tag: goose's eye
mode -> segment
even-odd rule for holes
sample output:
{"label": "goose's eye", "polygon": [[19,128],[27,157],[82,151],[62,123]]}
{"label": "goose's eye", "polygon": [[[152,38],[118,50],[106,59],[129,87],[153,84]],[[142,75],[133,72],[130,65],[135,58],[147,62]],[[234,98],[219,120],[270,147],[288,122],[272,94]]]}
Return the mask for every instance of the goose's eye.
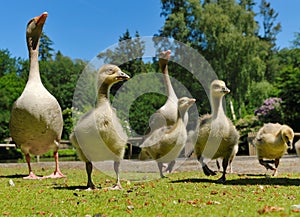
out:
{"label": "goose's eye", "polygon": [[31,24],[32,28],[35,28],[36,23],[35,23],[34,19],[33,19],[29,21],[27,25],[27,29]]}

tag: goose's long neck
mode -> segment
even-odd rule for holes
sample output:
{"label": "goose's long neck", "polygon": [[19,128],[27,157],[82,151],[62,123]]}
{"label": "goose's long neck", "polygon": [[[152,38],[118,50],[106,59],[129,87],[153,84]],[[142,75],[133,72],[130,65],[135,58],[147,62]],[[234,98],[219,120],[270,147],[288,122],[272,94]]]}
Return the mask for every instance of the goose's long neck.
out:
{"label": "goose's long neck", "polygon": [[168,98],[177,98],[177,97],[171,83],[168,71],[168,65],[166,65],[163,71],[165,84],[167,89],[167,94]]}
{"label": "goose's long neck", "polygon": [[211,97],[212,111],[212,113],[213,119],[221,117],[225,117],[225,115],[222,103],[222,98],[224,97]]}
{"label": "goose's long neck", "polygon": [[183,121],[185,115],[187,111],[186,109],[179,110],[178,108],[177,118],[177,122],[179,120]]}
{"label": "goose's long neck", "polygon": [[110,89],[111,85],[109,85],[104,82],[103,82],[99,88],[98,91],[97,105],[98,104],[105,102],[109,102],[109,97]]}
{"label": "goose's long neck", "polygon": [[29,77],[29,81],[34,81],[41,82],[40,74],[39,69],[38,54],[38,45],[37,47],[34,51],[33,49],[29,48],[29,54],[30,66]]}
{"label": "goose's long neck", "polygon": [[184,126],[183,118],[186,112],[186,110],[184,111],[179,111],[179,110],[178,108],[177,119],[175,123],[172,127],[172,130],[176,129],[178,126],[178,125],[182,124]]}

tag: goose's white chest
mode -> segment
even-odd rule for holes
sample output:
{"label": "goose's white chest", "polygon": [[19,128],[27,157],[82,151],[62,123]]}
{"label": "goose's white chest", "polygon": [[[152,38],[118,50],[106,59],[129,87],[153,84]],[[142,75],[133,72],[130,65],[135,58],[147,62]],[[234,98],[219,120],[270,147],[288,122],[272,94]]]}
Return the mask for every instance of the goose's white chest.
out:
{"label": "goose's white chest", "polygon": [[42,84],[38,83],[32,83],[28,82],[21,96],[17,100],[13,106],[11,114],[10,127],[11,136],[17,145],[21,146],[21,148],[25,153],[29,153],[37,155],[42,154],[57,146],[61,136],[63,126],[63,122],[61,109],[56,99],[46,90]]}

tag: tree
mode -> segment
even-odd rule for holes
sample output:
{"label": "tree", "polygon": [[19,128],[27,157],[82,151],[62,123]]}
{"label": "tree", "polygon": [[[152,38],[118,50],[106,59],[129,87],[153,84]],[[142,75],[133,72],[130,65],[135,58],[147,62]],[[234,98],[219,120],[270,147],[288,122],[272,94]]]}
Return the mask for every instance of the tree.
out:
{"label": "tree", "polygon": [[144,54],[145,46],[145,42],[141,40],[138,32],[135,33],[134,39],[130,34],[129,30],[125,30],[127,31],[119,38],[119,43],[111,49],[107,49],[106,51],[99,54],[97,56],[100,60],[104,60],[105,63],[109,63],[114,64],[119,66],[126,72],[130,75],[133,73],[140,73],[145,72],[146,68],[145,63],[141,60]]}
{"label": "tree", "polygon": [[295,37],[293,41],[292,42],[292,48],[300,48],[300,32],[295,32],[294,35]]}
{"label": "tree", "polygon": [[295,48],[290,50],[284,49],[279,52],[279,61],[280,65],[283,65],[280,72],[278,77],[276,77],[276,81],[275,85],[278,90],[278,97],[283,99],[282,105],[284,113],[284,122],[292,127],[296,132],[300,131],[299,123],[300,121],[300,109],[298,105],[300,104],[300,98],[298,97],[300,93],[299,79],[300,75],[300,48]]}
{"label": "tree", "polygon": [[73,60],[69,57],[65,56],[59,51],[55,55],[55,59],[51,61],[40,61],[40,72],[43,78],[45,87],[56,97],[59,103],[63,110],[67,108],[71,108],[72,106],[73,96],[77,81],[77,80],[85,66],[86,66],[86,62],[79,60]]}
{"label": "tree", "polygon": [[0,53],[0,91],[0,140],[9,137],[9,123],[10,111],[14,101],[18,98],[22,91],[25,85],[25,80],[18,76],[18,62],[16,58],[11,58],[8,50],[1,50]]}
{"label": "tree", "polygon": [[4,74],[15,73],[17,70],[17,60],[16,58],[12,58],[10,52],[6,49],[2,50],[0,50],[0,77],[6,75]]}
{"label": "tree", "polygon": [[262,16],[263,20],[263,33],[262,39],[263,39],[271,43],[272,46],[275,46],[276,36],[281,30],[281,25],[278,21],[278,23],[276,23],[276,18],[278,17],[278,13],[271,7],[271,3],[266,1],[267,0],[261,0],[260,9],[260,15]]}
{"label": "tree", "polygon": [[245,96],[252,81],[260,81],[264,78],[265,66],[263,59],[261,50],[263,45],[257,36],[258,26],[255,20],[255,14],[252,10],[253,5],[253,1],[241,1],[239,5],[235,0],[204,1],[205,2],[191,0],[185,1],[162,0],[162,14],[165,18],[165,24],[161,29],[159,35],[166,37],[171,37],[189,45],[198,50],[212,66],[220,79],[224,79],[234,94],[230,95],[234,100],[235,107],[240,108],[243,104]]}
{"label": "tree", "polygon": [[276,94],[276,89],[273,84],[265,80],[258,82],[252,82],[252,83],[249,88],[244,102],[245,106],[245,110],[244,115],[251,114],[253,114],[254,110],[264,103],[262,102],[266,99],[270,97],[274,97],[278,94]]}
{"label": "tree", "polygon": [[276,22],[277,16],[278,18],[278,13],[271,7],[271,3],[270,3],[265,0],[261,0],[260,9],[260,13],[259,13],[262,18],[263,34],[260,38],[264,44],[264,48],[267,55],[264,55],[263,61],[264,60],[266,64],[265,77],[265,79],[271,82],[274,82],[274,77],[276,77],[275,73],[278,72],[278,60],[276,57],[277,50],[276,45],[276,38],[277,34],[281,31],[281,24]]}
{"label": "tree", "polygon": [[199,28],[200,25],[202,8],[198,0],[187,0],[189,1],[181,0],[162,0],[162,9],[161,16],[165,17],[165,23],[163,27],[159,31],[159,36],[164,37],[171,37],[185,44],[189,45],[193,47],[198,48],[202,41],[203,34]]}
{"label": "tree", "polygon": [[53,42],[44,32],[41,35],[40,39],[39,52],[39,56],[41,61],[47,61],[52,60],[54,49],[52,48]]}

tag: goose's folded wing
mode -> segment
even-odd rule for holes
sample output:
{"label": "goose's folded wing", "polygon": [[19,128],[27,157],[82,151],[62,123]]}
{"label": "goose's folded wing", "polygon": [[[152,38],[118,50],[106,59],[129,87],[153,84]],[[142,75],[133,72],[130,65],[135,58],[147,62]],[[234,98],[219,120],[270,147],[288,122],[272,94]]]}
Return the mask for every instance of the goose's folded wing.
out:
{"label": "goose's folded wing", "polygon": [[153,132],[150,136],[148,136],[140,147],[142,148],[149,147],[150,147],[156,144],[160,141],[161,141],[168,131],[169,131],[170,127],[168,127],[164,126],[164,127],[158,129],[154,131]]}
{"label": "goose's folded wing", "polygon": [[280,129],[282,125],[281,125],[277,123],[276,124],[270,123],[266,123],[268,124],[264,124],[263,128],[261,129],[259,133],[262,134],[276,134]]}

